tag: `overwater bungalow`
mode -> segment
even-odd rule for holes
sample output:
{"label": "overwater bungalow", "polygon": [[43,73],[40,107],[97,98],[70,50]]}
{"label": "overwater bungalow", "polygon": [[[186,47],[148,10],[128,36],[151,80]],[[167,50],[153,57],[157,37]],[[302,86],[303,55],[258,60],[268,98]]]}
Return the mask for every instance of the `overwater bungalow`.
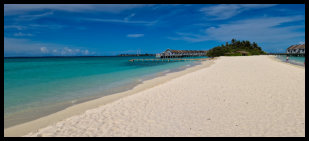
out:
{"label": "overwater bungalow", "polygon": [[157,58],[171,58],[186,57],[202,56],[206,56],[207,51],[203,50],[175,50],[167,49],[167,50],[161,53],[157,54],[156,55]]}
{"label": "overwater bungalow", "polygon": [[305,44],[301,44],[303,45],[293,45],[288,48],[287,49],[287,54],[305,54]]}

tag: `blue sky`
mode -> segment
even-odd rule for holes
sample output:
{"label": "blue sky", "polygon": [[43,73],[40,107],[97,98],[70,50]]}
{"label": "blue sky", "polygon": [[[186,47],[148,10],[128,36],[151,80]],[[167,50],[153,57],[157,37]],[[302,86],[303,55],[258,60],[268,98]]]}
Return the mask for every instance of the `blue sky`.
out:
{"label": "blue sky", "polygon": [[232,39],[255,41],[267,52],[284,52],[287,47],[294,44],[303,44],[305,41],[305,4],[281,4],[277,5],[273,4],[222,4],[218,5],[208,4],[161,4],[157,5],[147,4],[97,4],[93,5],[89,4],[85,5],[73,4],[69,5],[55,4],[4,4],[4,56],[55,56],[96,55],[100,56],[109,55],[116,55],[122,53],[136,53],[138,49],[143,53],[156,53],[161,52],[168,48],[173,49],[198,50],[207,50],[231,40]]}

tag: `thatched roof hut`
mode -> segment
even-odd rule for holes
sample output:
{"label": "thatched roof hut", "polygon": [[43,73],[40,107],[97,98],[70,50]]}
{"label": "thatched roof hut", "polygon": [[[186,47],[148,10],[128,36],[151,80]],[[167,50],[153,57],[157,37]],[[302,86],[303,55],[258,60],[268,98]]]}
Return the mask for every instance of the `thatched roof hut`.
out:
{"label": "thatched roof hut", "polygon": [[249,52],[245,51],[235,51],[242,54],[242,56],[248,56]]}
{"label": "thatched roof hut", "polygon": [[303,45],[293,45],[288,48],[287,49],[287,53],[292,54],[304,54],[305,52],[305,44],[301,44]]}
{"label": "thatched roof hut", "polygon": [[206,50],[177,50],[167,49],[167,50],[160,54],[157,54],[156,57],[161,57],[159,58],[165,57],[169,58],[176,57],[183,57],[198,56],[205,56],[207,52]]}
{"label": "thatched roof hut", "polygon": [[301,44],[303,45],[293,45],[286,49],[289,49],[287,50],[298,49],[305,49],[305,44]]}
{"label": "thatched roof hut", "polygon": [[187,54],[202,53],[207,53],[207,51],[201,50],[174,50],[168,49],[164,52],[168,52],[168,51],[175,54]]}

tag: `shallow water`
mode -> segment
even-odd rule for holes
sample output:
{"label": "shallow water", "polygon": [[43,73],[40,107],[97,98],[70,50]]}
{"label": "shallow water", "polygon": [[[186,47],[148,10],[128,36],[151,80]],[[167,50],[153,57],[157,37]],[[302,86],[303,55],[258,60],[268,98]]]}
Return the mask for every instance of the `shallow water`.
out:
{"label": "shallow water", "polygon": [[4,58],[4,119],[5,127],[7,127],[34,119],[63,109],[74,104],[131,89],[133,87],[146,79],[150,79],[158,75],[171,72],[176,71],[198,64],[198,61],[166,62],[129,62],[128,60],[135,58],[156,58],[154,57],[56,57],[52,58]]}
{"label": "shallow water", "polygon": [[[289,60],[288,63],[294,64],[302,66],[306,65],[304,63],[305,61],[305,57],[303,56],[289,56]],[[277,55],[276,57],[282,61],[286,62],[286,56],[288,55]]]}

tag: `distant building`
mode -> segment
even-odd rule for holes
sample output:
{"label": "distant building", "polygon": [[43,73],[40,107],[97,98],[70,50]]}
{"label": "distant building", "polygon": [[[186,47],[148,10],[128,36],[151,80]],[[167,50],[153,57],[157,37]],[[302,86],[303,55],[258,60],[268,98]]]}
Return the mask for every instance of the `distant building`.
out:
{"label": "distant building", "polygon": [[206,56],[207,51],[203,50],[174,50],[168,49],[162,53],[156,54],[156,57],[159,58],[169,58],[184,57],[202,56]]}
{"label": "distant building", "polygon": [[245,51],[235,51],[239,53],[243,56],[248,56],[249,52]]}
{"label": "distant building", "polygon": [[287,49],[287,53],[290,54],[305,54],[305,44],[301,44],[303,45],[293,45],[288,48]]}
{"label": "distant building", "polygon": [[145,53],[147,54],[120,54],[117,56],[155,56],[155,54],[149,54]]}

